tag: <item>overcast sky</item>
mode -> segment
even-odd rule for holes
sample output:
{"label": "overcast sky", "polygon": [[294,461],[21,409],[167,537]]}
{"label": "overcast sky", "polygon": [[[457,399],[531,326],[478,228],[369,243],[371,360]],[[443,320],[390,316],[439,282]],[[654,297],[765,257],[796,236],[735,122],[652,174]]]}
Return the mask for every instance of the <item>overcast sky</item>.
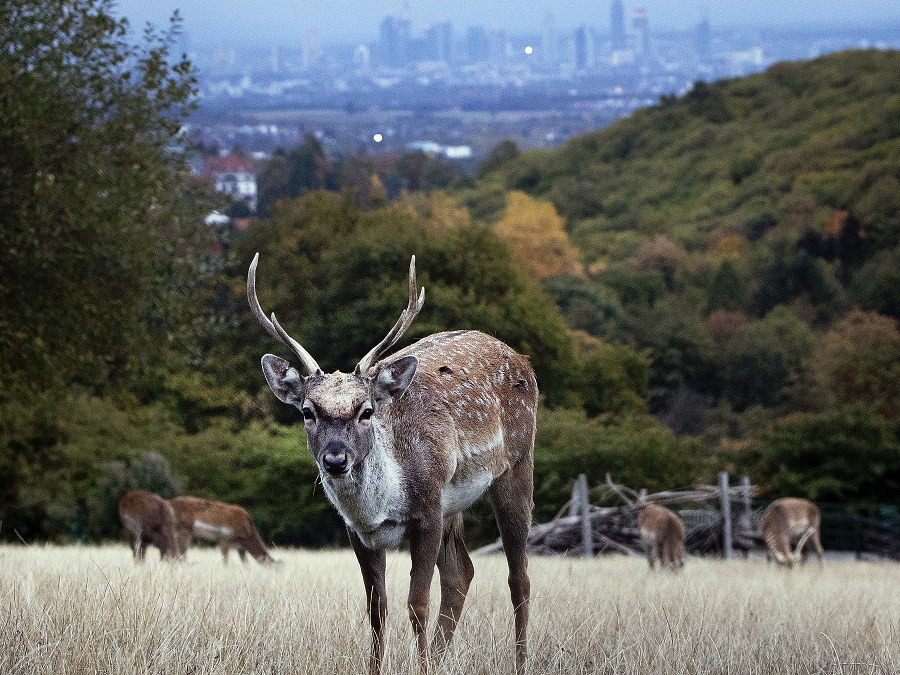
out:
{"label": "overcast sky", "polygon": [[[148,21],[162,25],[176,8],[180,9],[190,42],[249,42],[284,43],[299,42],[307,29],[317,28],[325,41],[369,41],[376,38],[379,23],[384,15],[401,13],[403,0],[117,0],[118,11],[136,25],[141,26]],[[782,24],[869,24],[886,21],[900,26],[900,2],[894,0],[726,0],[641,0],[648,13],[651,30],[686,29],[695,25],[706,6],[713,27],[748,24],[772,26]],[[602,29],[609,26],[610,0],[573,0],[542,3],[524,0],[409,0],[414,34],[420,34],[429,23],[448,18],[458,30],[477,24],[519,32],[530,31],[539,32],[542,21],[548,11],[552,12],[561,31],[583,23]],[[626,15],[630,14],[640,1],[625,0]]]}

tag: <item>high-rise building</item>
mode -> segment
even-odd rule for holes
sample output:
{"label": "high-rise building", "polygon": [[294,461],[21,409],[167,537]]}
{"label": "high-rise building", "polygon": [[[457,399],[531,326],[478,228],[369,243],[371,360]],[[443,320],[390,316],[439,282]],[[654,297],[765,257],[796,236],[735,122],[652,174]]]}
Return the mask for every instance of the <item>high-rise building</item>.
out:
{"label": "high-rise building", "polygon": [[379,60],[384,67],[398,68],[406,65],[406,47],[403,35],[403,26],[398,18],[391,16],[387,16],[382,21],[379,28],[378,53]]}
{"label": "high-rise building", "polygon": [[303,66],[305,70],[313,69],[321,65],[323,54],[323,49],[320,34],[317,28],[312,28],[305,31],[303,43]]}
{"label": "high-rise building", "polygon": [[704,6],[700,22],[697,27],[695,37],[695,46],[698,57],[704,58],[709,56],[711,49],[711,31],[709,17],[709,9]]}
{"label": "high-rise building", "polygon": [[627,47],[627,39],[624,8],[622,0],[613,0],[611,8],[611,39],[613,50],[623,49]]}
{"label": "high-rise building", "polygon": [[650,53],[650,43],[647,11],[644,6],[640,5],[635,8],[632,20],[632,26],[638,33],[638,50],[642,55],[646,55]]}
{"label": "high-rise building", "polygon": [[451,63],[452,35],[451,23],[445,19],[432,24],[425,32],[426,56],[427,60]]}
{"label": "high-rise building", "polygon": [[488,34],[488,60],[490,64],[497,66],[505,66],[510,48],[509,41],[504,30],[491,30]]}
{"label": "high-rise building", "polygon": [[548,11],[544,19],[542,26],[542,47],[541,54],[543,63],[547,66],[553,67],[559,65],[559,38],[557,32],[555,17]]}
{"label": "high-rise building", "polygon": [[488,61],[488,54],[489,50],[487,33],[484,26],[477,25],[468,27],[466,34],[466,61],[469,63],[482,63]]}
{"label": "high-rise building", "polygon": [[575,32],[574,43],[574,55],[575,65],[577,70],[584,70],[592,68],[595,64],[594,46],[594,35],[592,30],[585,25],[581,25]]}

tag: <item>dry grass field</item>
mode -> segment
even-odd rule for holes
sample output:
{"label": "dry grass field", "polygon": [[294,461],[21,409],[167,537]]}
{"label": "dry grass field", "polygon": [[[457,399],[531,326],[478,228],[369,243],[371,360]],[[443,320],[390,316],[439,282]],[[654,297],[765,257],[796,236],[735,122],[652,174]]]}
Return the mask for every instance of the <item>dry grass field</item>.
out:
{"label": "dry grass field", "polygon": [[[190,550],[187,564],[162,564],[155,549],[144,567],[135,567],[125,546],[67,547],[0,547],[0,674],[88,673],[366,673],[369,637],[359,572],[351,552],[273,551],[281,566],[240,565],[235,557],[227,567],[213,550]],[[650,574],[643,560],[610,557],[594,560],[531,558],[533,599],[529,668],[531,673],[582,673],[653,674],[900,673],[900,565],[844,562],[787,573],[760,562],[689,560],[682,574]],[[476,575],[452,650],[439,672],[469,675],[513,672],[512,623],[503,557],[475,557]],[[409,567],[408,556],[399,552],[388,557],[390,609],[385,673],[417,673],[404,603]]]}

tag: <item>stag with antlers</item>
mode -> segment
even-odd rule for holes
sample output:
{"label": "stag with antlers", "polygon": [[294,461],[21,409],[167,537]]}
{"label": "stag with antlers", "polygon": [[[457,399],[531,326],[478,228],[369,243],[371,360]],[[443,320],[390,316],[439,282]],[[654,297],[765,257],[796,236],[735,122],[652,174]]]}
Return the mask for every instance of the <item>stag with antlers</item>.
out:
{"label": "stag with antlers", "polygon": [[308,373],[304,376],[284,359],[267,353],[261,361],[269,387],[280,400],[301,410],[309,448],[317,462],[325,493],[344,520],[362,572],[373,639],[369,670],[378,674],[384,651],[383,633],[387,610],[384,551],[408,539],[412,565],[408,602],[409,615],[423,669],[428,669],[427,627],[430,587],[435,567],[439,569],[441,590],[440,611],[431,647],[432,657],[439,660],[452,639],[474,571],[462,535],[462,512],[487,491],[490,496],[508,560],[510,589],[515,618],[516,672],[524,672],[530,589],[525,548],[533,506],[533,459],[538,391],[534,373],[527,360],[498,339],[474,330],[435,333],[385,358],[421,310],[425,292],[417,293],[414,255],[409,266],[409,304],[388,334],[358,364],[353,372],[325,374],[309,353],[280,326],[274,314],[268,319],[259,305],[255,285],[258,253],[248,273],[248,297],[253,313],[270,335],[290,348]]}

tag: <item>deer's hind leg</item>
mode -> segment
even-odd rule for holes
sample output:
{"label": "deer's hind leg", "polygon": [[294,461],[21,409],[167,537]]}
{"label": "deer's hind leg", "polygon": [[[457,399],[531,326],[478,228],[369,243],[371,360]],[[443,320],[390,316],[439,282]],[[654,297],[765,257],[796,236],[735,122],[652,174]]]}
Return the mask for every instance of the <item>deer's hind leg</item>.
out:
{"label": "deer's hind leg", "polygon": [[524,672],[527,653],[527,627],[529,618],[530,582],[527,570],[526,544],[532,516],[533,500],[533,459],[530,453],[520,459],[518,463],[494,481],[490,489],[490,494],[509,567],[508,580],[515,617],[516,673],[520,675]]}
{"label": "deer's hind leg", "polygon": [[443,538],[437,562],[440,575],[441,591],[441,602],[439,616],[432,643],[432,657],[439,661],[451,641],[462,611],[468,589],[474,575],[474,568],[463,539],[463,526],[462,513],[449,517],[444,527]]}

